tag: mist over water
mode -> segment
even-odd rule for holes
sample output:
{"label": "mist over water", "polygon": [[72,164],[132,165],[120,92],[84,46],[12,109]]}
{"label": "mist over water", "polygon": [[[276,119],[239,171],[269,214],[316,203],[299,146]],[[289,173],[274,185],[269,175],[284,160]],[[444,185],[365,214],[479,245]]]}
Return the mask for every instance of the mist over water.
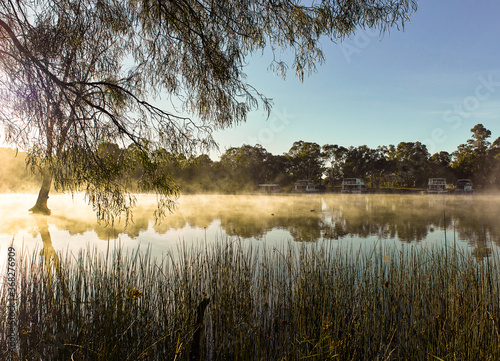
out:
{"label": "mist over water", "polygon": [[49,246],[42,236],[47,233],[55,252],[70,250],[76,252],[89,246],[102,250],[118,245],[135,248],[140,245],[144,250],[149,246],[154,254],[176,249],[181,244],[188,246],[225,239],[240,239],[249,244],[277,245],[286,242],[336,242],[342,247],[356,247],[378,243],[391,245],[406,244],[436,245],[453,242],[462,247],[472,247],[475,254],[479,257],[487,256],[493,248],[500,246],[500,226],[497,221],[500,210],[500,196],[482,195],[464,196],[442,195],[344,195],[340,194],[260,195],[184,195],[178,200],[177,209],[157,225],[152,217],[155,206],[155,196],[138,195],[138,206],[134,209],[133,221],[125,227],[124,220],[117,220],[112,227],[98,224],[91,207],[84,202],[84,195],[53,195],[49,200],[52,216],[33,216],[27,211],[36,199],[36,194],[1,194],[0,199],[0,250],[3,259],[6,249],[13,240],[16,248],[41,249]]}

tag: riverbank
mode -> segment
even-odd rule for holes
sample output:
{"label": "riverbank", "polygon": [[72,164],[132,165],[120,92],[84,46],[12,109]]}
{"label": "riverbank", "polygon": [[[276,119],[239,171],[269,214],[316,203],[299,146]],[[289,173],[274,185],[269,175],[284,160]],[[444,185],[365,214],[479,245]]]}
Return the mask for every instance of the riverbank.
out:
{"label": "riverbank", "polygon": [[[86,249],[75,255],[45,253],[41,258],[37,252],[17,255],[17,294],[16,319],[19,332],[15,334],[19,359],[127,360],[272,360],[327,359],[350,360],[422,360],[426,359],[499,360],[500,293],[499,289],[500,257],[496,252],[479,262],[470,251],[456,249],[449,243],[441,247],[388,249],[379,246],[361,251],[326,245],[304,244],[278,248],[247,248],[239,241],[222,241],[214,244],[181,249],[179,255],[156,258],[149,252],[123,253],[120,249],[106,255]],[[0,317],[0,350],[6,350],[7,317]],[[0,309],[5,311],[8,304],[6,282],[0,290]]]}

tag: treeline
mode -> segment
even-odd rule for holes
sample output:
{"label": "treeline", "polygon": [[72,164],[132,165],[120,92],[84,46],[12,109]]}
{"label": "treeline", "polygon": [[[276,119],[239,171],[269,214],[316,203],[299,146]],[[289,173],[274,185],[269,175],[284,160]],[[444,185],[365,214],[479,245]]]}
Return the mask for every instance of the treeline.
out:
{"label": "treeline", "polygon": [[206,154],[186,159],[181,156],[172,170],[174,178],[178,180],[182,190],[187,192],[208,191],[234,192],[256,190],[259,184],[266,183],[279,184],[283,190],[292,190],[294,182],[300,179],[308,179],[328,190],[339,187],[343,178],[362,178],[369,188],[393,187],[410,188],[427,188],[428,178],[446,178],[448,183],[454,184],[458,179],[467,178],[473,181],[476,189],[496,188],[500,187],[500,137],[490,143],[491,132],[479,123],[471,129],[471,138],[451,153],[443,151],[431,155],[425,145],[420,142],[401,142],[397,145],[379,146],[374,149],[365,145],[357,147],[327,144],[321,146],[316,143],[300,141],[295,142],[287,153],[280,155],[273,155],[259,145],[228,148],[218,161],[212,161]]}
{"label": "treeline", "polygon": [[0,160],[1,164],[0,169],[0,193],[11,192],[35,192],[39,190],[41,180],[38,176],[31,173],[26,164],[26,158],[27,154],[10,148],[0,148]]}
{"label": "treeline", "polygon": [[[401,142],[397,145],[379,146],[374,149],[364,145],[358,147],[327,144],[321,146],[317,143],[300,141],[295,142],[287,153],[280,155],[273,155],[260,145],[246,145],[227,149],[217,162],[205,154],[187,157],[183,154],[175,155],[159,149],[154,155],[155,161],[162,163],[162,171],[168,178],[173,177],[183,193],[210,192],[235,193],[256,191],[258,184],[266,183],[279,184],[283,190],[291,190],[295,181],[302,179],[308,179],[326,189],[333,189],[339,186],[343,178],[362,178],[369,188],[393,187],[410,188],[426,188],[428,178],[438,177],[447,179],[447,183],[455,183],[457,179],[467,178],[473,181],[476,189],[498,188],[500,184],[500,137],[490,143],[491,132],[479,123],[471,129],[471,138],[451,153],[443,151],[430,155],[425,145],[419,142]],[[134,146],[124,149],[113,143],[102,143],[97,152],[101,158],[122,164],[133,158]],[[24,156],[21,152],[14,166],[10,165],[12,171],[0,173],[4,191],[7,183],[13,188],[21,182],[28,180],[31,185],[35,180],[27,178],[25,165],[23,168]],[[138,167],[130,167],[128,177],[132,183],[140,183],[145,170]]]}

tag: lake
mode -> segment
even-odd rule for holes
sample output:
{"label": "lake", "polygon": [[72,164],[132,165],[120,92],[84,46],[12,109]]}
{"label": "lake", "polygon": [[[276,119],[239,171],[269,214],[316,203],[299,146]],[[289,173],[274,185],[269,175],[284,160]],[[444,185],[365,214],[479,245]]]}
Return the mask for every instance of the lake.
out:
{"label": "lake", "polygon": [[[1,195],[0,294],[0,304],[20,309],[8,317],[19,321],[17,341],[24,359],[39,354],[41,359],[134,359],[177,359],[183,344],[186,348],[180,359],[186,359],[192,350],[202,349],[206,359],[247,359],[249,355],[256,359],[306,358],[375,359],[417,359],[454,354],[460,359],[498,359],[499,281],[499,224],[500,197],[489,195],[458,196],[450,195],[358,195],[324,194],[230,196],[226,195],[189,195],[180,197],[176,211],[157,225],[152,218],[155,197],[139,196],[133,222],[125,228],[122,221],[109,228],[98,225],[94,214],[81,195],[55,195],[50,198],[51,216],[31,216],[27,210],[35,201],[35,194]],[[13,240],[16,252],[16,279],[20,288],[5,287],[5,263],[8,247]],[[103,252],[118,245],[151,253]],[[0,340],[6,340],[5,317]],[[182,246],[186,249],[179,258],[175,253]],[[199,329],[203,336],[196,342],[194,336]],[[160,257],[168,250],[172,257]]]}
{"label": "lake", "polygon": [[77,251],[88,246],[102,250],[114,246],[150,248],[154,255],[176,249],[181,245],[192,246],[224,239],[239,239],[250,245],[261,244],[272,246],[290,242],[334,242],[341,247],[357,248],[368,245],[439,245],[452,242],[460,247],[470,247],[477,257],[485,257],[500,244],[500,225],[497,218],[500,213],[500,195],[472,195],[462,196],[446,195],[314,194],[272,195],[184,195],[179,198],[176,210],[157,225],[152,217],[155,205],[155,196],[138,195],[138,204],[133,213],[133,221],[125,227],[123,219],[108,227],[98,224],[91,207],[87,205],[82,194],[71,195],[57,194],[50,197],[51,216],[33,216],[27,211],[35,202],[36,194],[1,194],[0,199],[0,251],[4,260],[9,245],[13,242],[17,249],[41,249],[45,247],[53,247],[55,251]]}

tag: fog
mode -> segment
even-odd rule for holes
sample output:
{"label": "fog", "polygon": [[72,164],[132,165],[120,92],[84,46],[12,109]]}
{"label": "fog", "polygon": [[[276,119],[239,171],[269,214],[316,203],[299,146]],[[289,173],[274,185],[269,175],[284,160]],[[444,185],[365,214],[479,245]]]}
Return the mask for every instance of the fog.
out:
{"label": "fog", "polygon": [[176,209],[158,224],[152,217],[155,206],[155,196],[137,195],[138,205],[134,208],[132,222],[125,226],[124,220],[117,220],[113,226],[98,224],[92,208],[85,203],[83,194],[70,195],[57,193],[49,198],[52,216],[34,216],[27,211],[36,198],[36,194],[1,194],[0,199],[0,216],[2,220],[0,226],[1,248],[5,247],[14,238],[17,244],[23,243],[40,248],[40,218],[47,224],[55,249],[83,247],[88,243],[105,248],[110,241],[118,240],[124,244],[131,246],[151,244],[158,249],[168,248],[182,241],[190,244],[205,241],[213,241],[227,236],[255,242],[269,242],[289,241],[302,242],[329,241],[355,244],[385,240],[400,243],[443,243],[445,238],[472,247],[481,255],[487,255],[493,247],[500,245],[500,226],[497,221],[500,208],[500,196],[484,195],[455,196],[451,195],[382,195],[378,194],[358,195],[329,194],[265,195],[184,195],[179,198]]}
{"label": "fog", "polygon": [[[462,196],[446,195],[386,195],[378,194],[356,195],[329,194],[219,195],[184,195],[177,201],[177,208],[160,223],[156,223],[152,217],[155,207],[155,196],[137,195],[138,205],[133,211],[133,220],[125,227],[124,220],[118,219],[112,227],[96,223],[96,216],[92,209],[85,201],[83,194],[67,195],[52,192],[48,204],[53,214],[45,219],[53,243],[60,248],[68,244],[81,246],[88,242],[102,248],[109,240],[117,240],[131,245],[144,244],[155,244],[160,249],[171,243],[208,241],[228,236],[248,240],[270,242],[289,240],[300,242],[328,241],[371,242],[382,240],[391,240],[404,243],[421,242],[442,242],[446,236],[477,249],[478,254],[488,254],[492,245],[500,245],[499,236],[500,232],[497,220],[500,209],[500,196],[480,194]],[[19,242],[38,244],[40,237],[40,219],[26,211],[35,204],[40,178],[30,175],[25,164],[25,154],[8,148],[0,148],[0,159],[3,165],[0,169],[0,231],[1,247],[14,238]]]}
{"label": "fog", "polygon": [[0,161],[2,166],[0,168],[0,193],[11,192],[35,192],[39,189],[41,180],[36,176],[32,175],[26,166],[26,153],[20,152],[10,148],[0,148]]}

